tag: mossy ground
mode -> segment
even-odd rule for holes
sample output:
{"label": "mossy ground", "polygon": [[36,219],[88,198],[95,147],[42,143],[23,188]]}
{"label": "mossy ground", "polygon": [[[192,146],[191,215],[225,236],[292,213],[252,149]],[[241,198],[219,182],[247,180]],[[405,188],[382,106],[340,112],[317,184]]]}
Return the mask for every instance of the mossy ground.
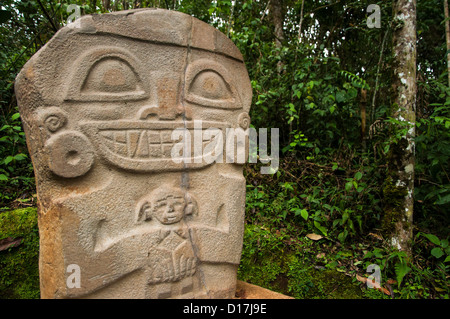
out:
{"label": "mossy ground", "polygon": [[278,231],[274,232],[262,225],[246,225],[243,252],[238,274],[239,279],[300,299],[359,299],[367,297],[366,292],[360,288],[360,283],[354,280],[354,276],[349,276],[341,271],[336,260],[328,260],[326,264],[318,258],[316,249],[321,245],[308,239],[292,240],[287,233]]}
{"label": "mossy ground", "polygon": [[10,237],[13,238],[22,238],[21,244],[16,247],[11,247],[0,252],[0,299],[35,299],[40,297],[39,286],[38,255],[39,255],[39,236],[37,222],[37,209],[33,207],[29,207],[0,213],[0,240]]}

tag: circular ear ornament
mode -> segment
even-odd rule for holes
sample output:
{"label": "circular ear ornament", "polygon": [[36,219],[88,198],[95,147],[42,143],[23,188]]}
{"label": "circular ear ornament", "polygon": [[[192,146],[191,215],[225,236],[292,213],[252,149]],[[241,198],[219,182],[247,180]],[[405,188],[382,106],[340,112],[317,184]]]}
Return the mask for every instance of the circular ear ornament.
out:
{"label": "circular ear ornament", "polygon": [[250,127],[250,120],[251,122],[249,115],[246,113],[240,113],[238,117],[238,122],[240,127],[245,130]]}
{"label": "circular ear ornament", "polygon": [[47,117],[46,118],[44,122],[46,128],[51,132],[55,132],[61,128],[65,125],[67,120],[63,113],[57,112],[59,113],[51,114]]}
{"label": "circular ear ornament", "polygon": [[49,107],[39,111],[39,116],[41,120],[43,125],[49,132],[54,133],[55,133],[65,126],[67,123],[67,116],[66,112],[65,112],[60,109],[56,107]]}
{"label": "circular ear ornament", "polygon": [[87,173],[91,168],[94,162],[94,150],[90,142],[86,136],[78,132],[68,131],[52,136],[46,143],[45,148],[49,157],[48,162],[49,167],[52,172],[59,176],[67,178],[72,178],[81,176]]}

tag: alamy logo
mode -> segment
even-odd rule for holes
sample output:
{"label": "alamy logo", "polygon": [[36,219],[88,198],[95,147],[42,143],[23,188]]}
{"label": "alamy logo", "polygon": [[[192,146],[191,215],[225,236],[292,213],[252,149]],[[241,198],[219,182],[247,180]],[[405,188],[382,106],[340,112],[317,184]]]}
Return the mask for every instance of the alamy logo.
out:
{"label": "alamy logo", "polygon": [[381,271],[380,266],[379,266],[375,264],[372,264],[367,267],[367,271],[368,273],[372,273],[368,278],[366,282],[368,288],[380,288],[381,282]]}
{"label": "alamy logo", "polygon": [[268,132],[267,128],[260,128],[257,133],[255,128],[249,127],[245,130],[241,128],[227,128],[224,130],[217,128],[210,128],[202,130],[202,120],[195,120],[193,134],[190,130],[183,128],[173,130],[171,134],[172,141],[177,141],[171,150],[171,157],[173,162],[178,163],[202,163],[203,161],[209,164],[214,162],[219,163],[236,163],[243,164],[248,160],[249,163],[257,163],[258,159],[261,163],[269,165],[261,167],[261,174],[273,174],[277,172],[279,165],[279,128],[272,128],[270,131],[270,155],[268,155]]}
{"label": "alamy logo", "polygon": [[381,13],[380,6],[375,4],[370,4],[367,8],[367,13],[372,13],[368,16],[367,21],[367,27],[370,28],[381,28]]}
{"label": "alamy logo", "polygon": [[67,8],[67,13],[73,12],[74,13],[70,14],[67,20],[67,24],[69,24],[73,22],[81,17],[81,13],[80,6],[75,4],[70,4]]}
{"label": "alamy logo", "polygon": [[78,264],[71,264],[67,266],[67,268],[66,272],[70,274],[67,278],[66,283],[67,287],[70,288],[81,288],[81,270]]}

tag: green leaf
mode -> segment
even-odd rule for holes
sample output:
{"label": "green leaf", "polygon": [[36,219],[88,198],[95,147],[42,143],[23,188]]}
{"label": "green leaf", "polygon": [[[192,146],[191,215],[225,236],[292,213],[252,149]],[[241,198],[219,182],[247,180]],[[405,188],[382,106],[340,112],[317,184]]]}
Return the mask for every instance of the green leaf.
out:
{"label": "green leaf", "polygon": [[449,203],[450,201],[450,194],[447,194],[447,195],[441,198],[437,201],[434,203],[438,205],[443,205]]}
{"label": "green leaf", "polygon": [[11,118],[13,120],[15,120],[19,118],[20,116],[20,114],[18,113],[16,113],[12,115]]}
{"label": "green leaf", "polygon": [[450,255],[450,247],[446,247],[445,250],[444,250],[447,255]]}
{"label": "green leaf", "polygon": [[0,181],[7,181],[8,179],[8,177],[4,174],[0,174]]}
{"label": "green leaf", "polygon": [[331,114],[333,114],[335,110],[335,106],[333,105],[332,105],[329,110]]}
{"label": "green leaf", "polygon": [[354,225],[352,220],[350,218],[348,221],[348,225],[353,232],[355,231]]}
{"label": "green leaf", "polygon": [[358,171],[355,175],[354,177],[358,182],[362,177],[363,176],[362,172]]}
{"label": "green leaf", "polygon": [[433,244],[438,245],[440,245],[440,241],[438,237],[434,235],[430,234],[421,233],[423,236],[430,240]]}
{"label": "green leaf", "polygon": [[307,210],[306,209],[302,209],[300,212],[301,216],[306,220],[308,219],[309,215]]}
{"label": "green leaf", "polygon": [[349,216],[348,212],[346,211],[345,211],[342,216],[342,224],[343,224],[348,220]]}
{"label": "green leaf", "polygon": [[353,186],[353,182],[351,180],[349,183],[348,181],[345,185],[345,190],[347,191],[351,190]]}
{"label": "green leaf", "polygon": [[443,250],[440,247],[436,247],[431,250],[431,253],[434,257],[439,258],[443,256],[444,254]]}
{"label": "green leaf", "polygon": [[342,243],[344,242],[348,234],[347,230],[342,231],[344,232],[339,233],[338,238],[338,240]]}
{"label": "green leaf", "polygon": [[444,259],[444,263],[449,262],[450,260],[450,256],[447,256],[445,260]]}
{"label": "green leaf", "polygon": [[338,225],[337,224],[341,222],[341,219],[337,219],[333,221],[332,227],[334,228]]}
{"label": "green leaf", "polygon": [[363,258],[366,259],[367,258],[371,258],[373,255],[373,253],[369,251],[369,252],[366,253]]}
{"label": "green leaf", "polygon": [[320,224],[319,222],[315,221],[314,222],[314,226],[321,232],[323,232],[321,233],[325,235],[323,236],[327,236],[327,229],[321,225]]}
{"label": "green leaf", "polygon": [[11,156],[9,156],[5,158],[4,163],[6,165],[10,163],[13,159],[13,157]]}
{"label": "green leaf", "polygon": [[336,101],[340,103],[341,102],[345,101],[345,92],[341,91],[340,91],[336,93]]}
{"label": "green leaf", "polygon": [[20,153],[14,156],[15,161],[16,160],[19,161],[24,159],[27,158],[27,155]]}
{"label": "green leaf", "polygon": [[374,254],[376,258],[383,258],[383,253],[382,255],[381,249],[377,248],[376,247],[373,251],[373,255]]}

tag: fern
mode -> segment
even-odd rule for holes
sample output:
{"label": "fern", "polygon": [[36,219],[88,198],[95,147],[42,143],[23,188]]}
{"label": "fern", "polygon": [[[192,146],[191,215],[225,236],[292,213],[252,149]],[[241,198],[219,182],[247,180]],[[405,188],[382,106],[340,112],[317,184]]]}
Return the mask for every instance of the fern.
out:
{"label": "fern", "polygon": [[340,73],[343,76],[349,81],[351,82],[354,87],[365,89],[369,90],[370,88],[366,81],[362,78],[357,75],[350,72],[349,71],[341,70]]}
{"label": "fern", "polygon": [[408,274],[411,270],[411,268],[406,265],[408,264],[404,261],[399,261],[401,262],[396,263],[394,268],[395,268],[396,277],[398,285],[399,288],[400,286],[402,281],[406,274]]}

